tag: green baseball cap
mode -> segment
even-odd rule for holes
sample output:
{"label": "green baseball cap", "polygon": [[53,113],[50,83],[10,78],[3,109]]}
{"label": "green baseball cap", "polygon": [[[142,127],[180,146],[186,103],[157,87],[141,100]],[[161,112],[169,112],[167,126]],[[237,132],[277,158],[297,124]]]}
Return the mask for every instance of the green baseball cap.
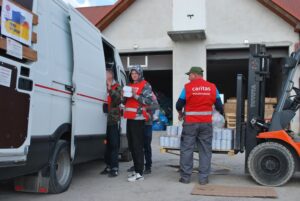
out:
{"label": "green baseball cap", "polygon": [[193,66],[195,67],[191,67],[189,71],[189,72],[186,73],[186,75],[188,75],[192,73],[198,74],[199,75],[203,75],[203,71],[204,72],[202,68],[201,67],[197,67]]}

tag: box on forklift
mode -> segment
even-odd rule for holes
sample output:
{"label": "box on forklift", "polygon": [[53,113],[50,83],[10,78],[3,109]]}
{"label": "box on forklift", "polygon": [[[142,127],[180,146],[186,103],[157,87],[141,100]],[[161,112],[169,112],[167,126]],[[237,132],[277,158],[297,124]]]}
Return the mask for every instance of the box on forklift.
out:
{"label": "box on forklift", "polygon": [[[66,5],[62,0],[16,0],[12,1],[0,1],[1,6],[8,2],[22,10],[33,15],[32,45],[22,45],[22,59],[7,55],[6,37],[0,37],[0,132],[0,180],[16,178],[15,189],[22,191],[60,193],[68,189],[72,178],[72,165],[104,157],[107,116],[104,112],[104,107],[107,98],[106,81],[106,68],[112,68],[120,84],[126,86],[126,76],[117,50],[101,35],[100,31],[75,9],[71,6]],[[121,142],[123,155],[128,157],[127,142]],[[125,136],[121,135],[121,140],[126,140]]]}

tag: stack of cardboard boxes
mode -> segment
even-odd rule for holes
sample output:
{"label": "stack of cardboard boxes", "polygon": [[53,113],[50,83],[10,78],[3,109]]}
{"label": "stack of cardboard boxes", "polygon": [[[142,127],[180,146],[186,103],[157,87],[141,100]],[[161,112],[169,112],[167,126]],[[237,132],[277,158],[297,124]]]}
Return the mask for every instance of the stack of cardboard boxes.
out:
{"label": "stack of cardboard boxes", "polygon": [[[229,98],[224,105],[225,119],[226,117],[227,127],[230,128],[235,128],[236,126],[236,98],[232,97],[234,98]],[[274,112],[274,105],[277,104],[277,98],[274,98],[268,97],[266,98],[265,99],[265,119],[266,121],[271,120],[273,112]],[[248,102],[246,99],[245,104],[245,121],[247,117],[247,115]]]}

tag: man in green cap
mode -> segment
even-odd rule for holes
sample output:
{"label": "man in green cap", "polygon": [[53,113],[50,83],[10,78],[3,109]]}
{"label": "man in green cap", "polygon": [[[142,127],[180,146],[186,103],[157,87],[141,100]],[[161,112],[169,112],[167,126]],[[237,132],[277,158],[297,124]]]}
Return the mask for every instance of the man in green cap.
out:
{"label": "man in green cap", "polygon": [[179,182],[184,183],[190,183],[193,166],[193,155],[195,143],[197,143],[199,154],[199,183],[203,185],[207,184],[211,166],[212,148],[212,120],[213,104],[216,110],[223,114],[223,107],[219,93],[215,85],[203,79],[203,69],[200,67],[192,67],[189,72],[186,73],[189,77],[190,82],[185,85],[176,104],[176,108],[179,115],[179,120],[184,119],[180,151],[180,177]]}

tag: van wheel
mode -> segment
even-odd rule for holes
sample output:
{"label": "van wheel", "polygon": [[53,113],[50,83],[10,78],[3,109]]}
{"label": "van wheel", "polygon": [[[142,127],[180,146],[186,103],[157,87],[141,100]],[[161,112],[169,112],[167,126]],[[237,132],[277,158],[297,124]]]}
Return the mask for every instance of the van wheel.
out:
{"label": "van wheel", "polygon": [[125,162],[128,162],[132,161],[132,156],[130,151],[128,150],[130,149],[126,149],[121,155],[121,160]]}
{"label": "van wheel", "polygon": [[248,166],[250,174],[254,180],[258,183],[262,185],[269,186],[280,186],[286,183],[293,175],[295,171],[295,160],[291,152],[284,146],[278,143],[274,142],[266,142],[258,145],[251,151],[248,160]]}
{"label": "van wheel", "polygon": [[49,188],[49,192],[55,194],[61,193],[65,191],[69,188],[72,178],[73,171],[73,167],[71,163],[69,148],[69,143],[68,143],[64,140],[59,140],[56,145],[52,159],[50,165],[50,175]]}

